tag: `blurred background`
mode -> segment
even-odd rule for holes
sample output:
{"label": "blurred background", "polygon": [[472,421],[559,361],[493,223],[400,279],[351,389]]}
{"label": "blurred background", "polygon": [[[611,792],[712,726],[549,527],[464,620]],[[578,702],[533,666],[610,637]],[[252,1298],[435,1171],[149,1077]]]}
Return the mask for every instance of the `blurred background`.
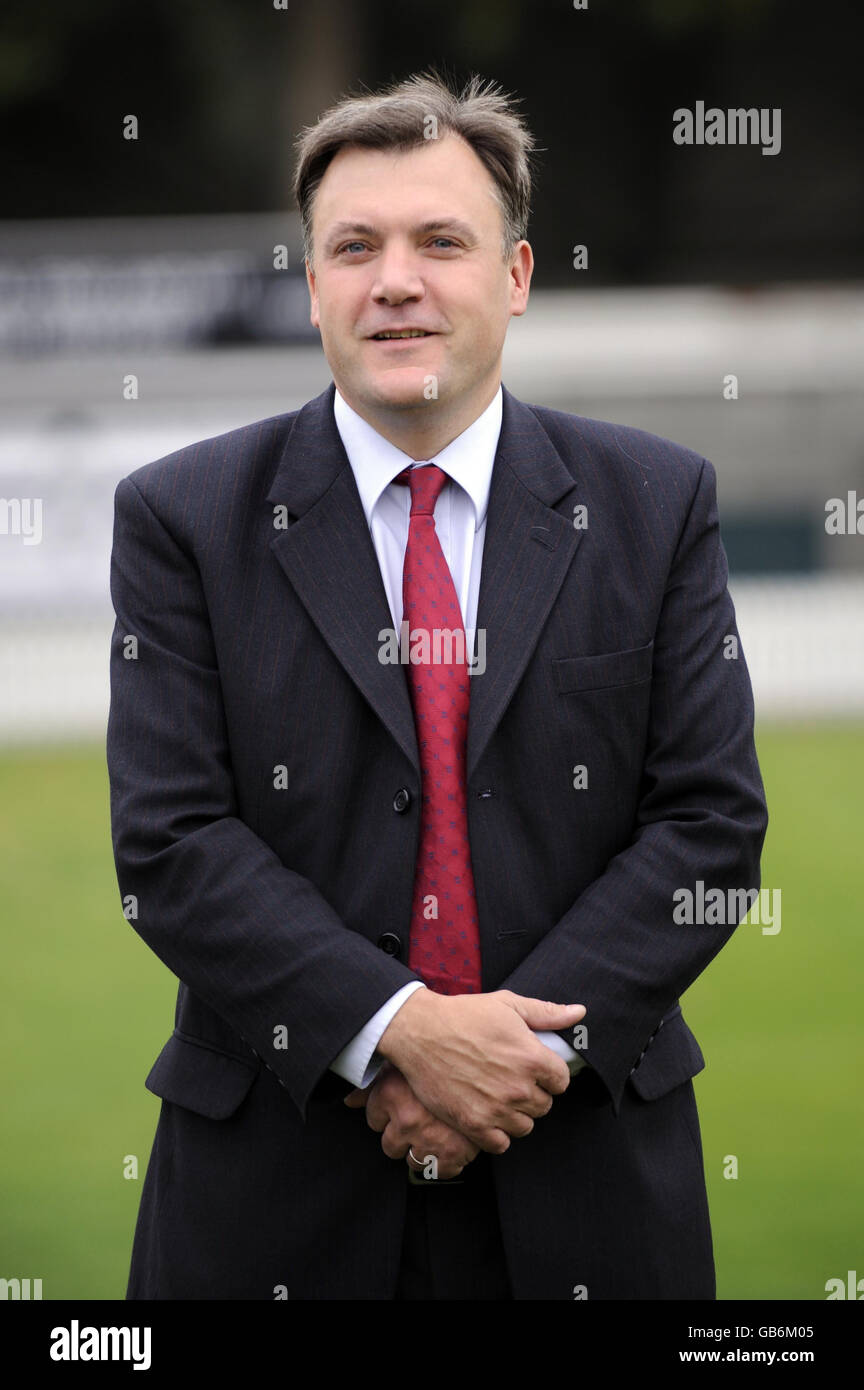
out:
{"label": "blurred background", "polygon": [[[856,983],[861,964],[861,788],[864,771],[864,163],[864,102],[860,74],[864,13],[849,0],[588,0],[472,0],[433,10],[419,0],[154,1],[132,9],[99,0],[41,6],[6,0],[0,30],[3,181],[0,199],[0,878],[7,990],[2,1023],[7,1058],[0,1210],[0,1277],[42,1279],[43,1298],[122,1298],[134,1222],[159,1104],[142,1082],[172,1026],[175,982],[123,919],[112,861],[104,748],[112,612],[108,587],[114,489],[121,476],[191,441],[300,406],[331,380],[309,317],[298,223],[289,195],[293,138],[343,92],[373,88],[433,64],[459,84],[476,71],[517,94],[540,147],[531,237],[537,264],[529,313],[510,324],[504,382],[522,400],[648,429],[694,448],[715,463],[731,586],[756,698],[759,752],[771,811],[762,884],[782,893],[782,929],[773,936],[746,922],[684,1001],[709,1065],[697,1082],[721,1299],[824,1299],[826,1281],[864,1266],[859,1177],[861,1032]],[[781,110],[782,147],[676,145],[672,112],[696,106]],[[843,535],[829,530],[832,498],[843,502]]]}

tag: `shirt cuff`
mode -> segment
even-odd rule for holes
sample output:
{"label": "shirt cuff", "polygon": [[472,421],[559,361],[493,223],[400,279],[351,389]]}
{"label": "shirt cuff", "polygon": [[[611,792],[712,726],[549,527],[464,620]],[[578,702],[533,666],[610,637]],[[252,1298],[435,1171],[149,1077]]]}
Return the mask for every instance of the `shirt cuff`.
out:
{"label": "shirt cuff", "polygon": [[587,1063],[558,1033],[542,1031],[537,1031],[536,1036],[541,1042],[562,1057],[568,1064],[571,1076],[577,1074]]}
{"label": "shirt cuff", "polygon": [[384,1059],[374,1054],[382,1035],[392,1019],[407,999],[415,990],[426,987],[422,981],[413,981],[399,988],[367,1022],[330,1064],[329,1068],[361,1090],[372,1084],[383,1065]]}

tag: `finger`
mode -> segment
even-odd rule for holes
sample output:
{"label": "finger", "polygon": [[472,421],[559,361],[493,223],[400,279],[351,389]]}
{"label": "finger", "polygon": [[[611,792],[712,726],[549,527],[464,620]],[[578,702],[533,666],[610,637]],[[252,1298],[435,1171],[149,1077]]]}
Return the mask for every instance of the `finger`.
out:
{"label": "finger", "polygon": [[541,1118],[549,1113],[554,1102],[554,1097],[547,1091],[538,1085],[534,1087],[532,1091],[528,1097],[513,1102],[514,1108],[532,1119]]}
{"label": "finger", "polygon": [[524,997],[509,991],[499,991],[503,1001],[513,1008],[530,1028],[537,1031],[557,1031],[571,1027],[582,1020],[587,1012],[585,1004],[558,1004],[529,997]]}
{"label": "finger", "polygon": [[438,1173],[438,1178],[446,1180],[459,1176],[463,1172],[465,1164],[439,1164]]}
{"label": "finger", "polygon": [[410,1145],[403,1133],[390,1124],[383,1128],[381,1143],[382,1149],[387,1156],[393,1159],[406,1159]]}
{"label": "finger", "polygon": [[[421,1173],[428,1180],[445,1180],[458,1176],[464,1169],[470,1160],[463,1154],[448,1154],[435,1155],[427,1153],[411,1146],[405,1159],[414,1172]],[[414,1161],[414,1154],[423,1155],[424,1162]]]}
{"label": "finger", "polygon": [[421,1155],[433,1153],[437,1155],[439,1167],[443,1165],[461,1170],[476,1158],[479,1151],[474,1145],[468,1143],[463,1137],[453,1131],[427,1147],[414,1143],[412,1147],[414,1154]]}
{"label": "finger", "polygon": [[366,1108],[366,1117],[368,1126],[375,1132],[384,1132],[391,1119],[389,1109],[384,1105],[379,1097],[373,1096]]}
{"label": "finger", "polygon": [[460,1135],[458,1144],[452,1148],[442,1146],[439,1150],[449,1161],[458,1162],[465,1167],[476,1158],[480,1151],[478,1147],[467,1141]]}
{"label": "finger", "polygon": [[462,1153],[452,1157],[451,1162],[458,1167],[460,1171],[469,1166],[475,1159],[479,1151],[472,1147],[471,1153]]}
{"label": "finger", "polygon": [[369,1088],[363,1090],[356,1088],[345,1097],[343,1102],[347,1107],[356,1109],[365,1107],[368,1097]]}
{"label": "finger", "polygon": [[552,1095],[538,1087],[538,1096],[536,1102],[536,1108],[532,1109],[530,1112],[534,1118],[541,1118],[549,1113],[552,1108],[554,1100]]}
{"label": "finger", "polygon": [[553,1096],[564,1094],[569,1085],[571,1077],[567,1063],[550,1049],[540,1044],[546,1055],[538,1058],[534,1071],[534,1078],[538,1086]]}
{"label": "finger", "polygon": [[501,1155],[509,1149],[511,1142],[510,1136],[501,1128],[493,1127],[482,1130],[469,1132],[468,1137],[480,1150],[492,1154]]}
{"label": "finger", "polygon": [[520,1110],[513,1113],[501,1124],[504,1131],[514,1138],[522,1138],[531,1133],[534,1127],[534,1123],[532,1118]]}

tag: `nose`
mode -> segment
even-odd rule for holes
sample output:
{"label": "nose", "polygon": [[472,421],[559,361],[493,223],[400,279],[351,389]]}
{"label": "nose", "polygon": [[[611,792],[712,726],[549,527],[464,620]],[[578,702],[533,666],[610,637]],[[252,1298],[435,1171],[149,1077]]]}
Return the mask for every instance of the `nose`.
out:
{"label": "nose", "polygon": [[399,304],[409,300],[419,300],[426,294],[416,255],[409,247],[392,245],[385,248],[377,261],[375,278],[371,290],[372,297],[379,303]]}

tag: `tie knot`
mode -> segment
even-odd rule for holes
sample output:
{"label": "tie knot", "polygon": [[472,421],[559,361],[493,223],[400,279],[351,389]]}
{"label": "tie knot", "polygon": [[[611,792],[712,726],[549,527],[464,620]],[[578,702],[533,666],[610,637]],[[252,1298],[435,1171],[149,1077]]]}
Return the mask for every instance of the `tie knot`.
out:
{"label": "tie knot", "polygon": [[409,485],[411,493],[411,516],[422,514],[432,515],[438,498],[448,478],[447,474],[435,465],[430,464],[423,467],[417,467],[403,470],[394,481]]}

